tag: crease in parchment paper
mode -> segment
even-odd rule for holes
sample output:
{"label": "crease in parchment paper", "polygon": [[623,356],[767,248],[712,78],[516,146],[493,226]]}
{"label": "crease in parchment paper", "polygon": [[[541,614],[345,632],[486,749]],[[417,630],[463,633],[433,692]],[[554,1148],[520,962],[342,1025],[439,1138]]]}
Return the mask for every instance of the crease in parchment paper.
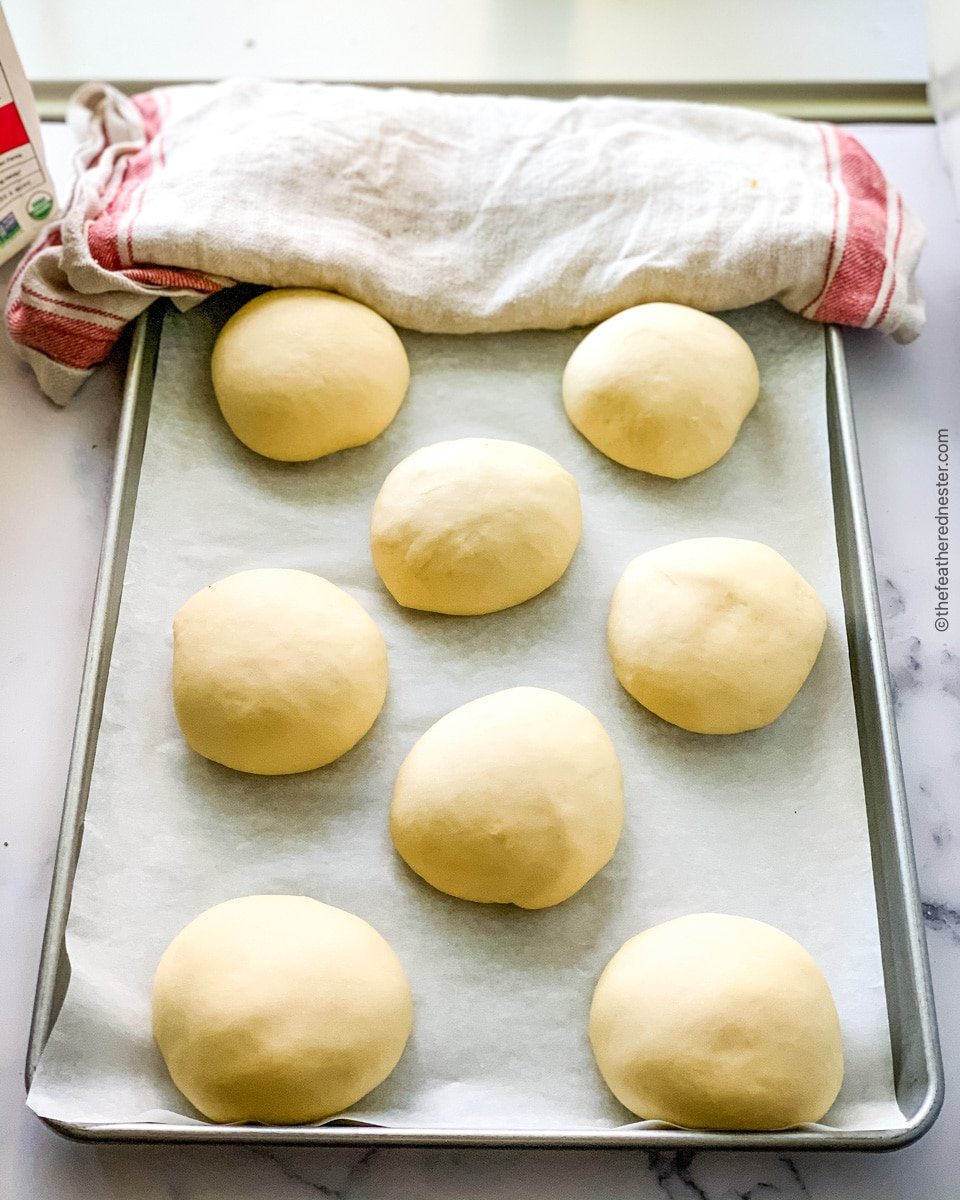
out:
{"label": "crease in parchment paper", "polygon": [[[761,918],[797,937],[823,966],[839,1006],[846,1056],[845,1086],[824,1125],[860,1129],[903,1125],[894,1092],[872,870],[835,542],[826,424],[824,330],[770,304],[726,315],[756,352],[763,382],[760,399],[730,453],[714,468],[682,482],[653,478],[616,465],[591,448],[567,423],[558,394],[562,368],[584,330],[458,337],[402,334],[413,367],[410,395],[390,428],[370,445],[309,464],[278,464],[257,457],[235,440],[220,417],[209,383],[209,355],[217,329],[242,296],[239,292],[167,315],[67,938],[72,974],[65,1001],[34,1078],[28,1104],[41,1115],[69,1122],[169,1121],[198,1117],[170,1082],[149,1031],[152,972],[168,940],[200,911],[232,896],[268,892],[304,893],[364,916],[390,941],[407,970],[415,999],[415,1032],[394,1075],[346,1114],[353,1119],[407,1127],[601,1129],[635,1122],[604,1088],[593,1063],[586,1034],[590,997],[601,968],[624,940],[649,925],[689,912],[720,911]],[[625,768],[627,822],[613,862],[571,900],[541,912],[471,904],[437,893],[408,871],[391,850],[386,815],[396,769],[418,736],[445,712],[476,697],[521,683],[555,689],[588,706],[608,728]],[[178,731],[170,698],[171,619],[195,590],[236,570],[284,565],[319,572],[355,596],[381,625],[391,657],[389,698],[372,732],[338,762],[309,774],[268,779],[234,773],[189,752]],[[647,549],[679,539],[713,535],[754,538],[777,548],[819,590],[829,612],[828,636],[810,678],[784,717],[765,729],[737,736],[700,736],[669,726],[640,708],[616,683],[604,646],[610,593],[628,561]],[[452,618],[402,610],[378,583],[368,552],[368,522],[376,491],[390,468],[417,447],[462,435],[525,441],[554,455],[580,482],[584,512],[583,540],[563,580],[524,606],[483,618]]]}

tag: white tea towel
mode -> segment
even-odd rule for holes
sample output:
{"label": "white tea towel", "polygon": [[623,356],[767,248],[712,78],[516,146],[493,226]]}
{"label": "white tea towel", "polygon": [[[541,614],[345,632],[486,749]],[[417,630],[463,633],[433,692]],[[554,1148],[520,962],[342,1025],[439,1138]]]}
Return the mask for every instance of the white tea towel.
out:
{"label": "white tea towel", "polygon": [[64,403],[109,351],[125,325],[160,294],[185,307],[234,282],[328,288],[366,303],[396,325],[426,332],[467,333],[586,325],[645,300],[671,300],[716,312],[772,298],[814,320],[880,328],[903,342],[917,336],[924,316],[913,278],[923,231],[863,147],[844,130],[728,107],[609,98],[554,100],[333,85],[232,81],[164,88],[130,98],[106,85],[87,85],[76,94],[70,114],[81,139],[76,184],[62,216],[30,250],[11,284],[6,311],[8,332],[49,396]]}

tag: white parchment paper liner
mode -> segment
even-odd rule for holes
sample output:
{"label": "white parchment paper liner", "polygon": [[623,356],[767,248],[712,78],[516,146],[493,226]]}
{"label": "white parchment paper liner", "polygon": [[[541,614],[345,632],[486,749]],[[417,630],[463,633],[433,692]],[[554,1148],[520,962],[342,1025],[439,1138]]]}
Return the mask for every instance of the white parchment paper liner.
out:
{"label": "white parchment paper liner", "polygon": [[[592,449],[568,424],[558,397],[562,368],[583,331],[456,337],[403,334],[414,376],[408,400],[390,429],[369,446],[306,465],[273,464],[244,450],[221,421],[207,377],[212,340],[239,296],[228,295],[166,320],[123,596],[68,930],[72,983],[28,1096],[36,1113],[66,1121],[172,1121],[197,1116],[173,1088],[150,1037],[151,975],[167,941],[198,912],[228,897],[259,892],[302,892],[360,914],[388,937],[409,974],[416,1002],[416,1030],[395,1074],[348,1115],[402,1126],[542,1129],[608,1127],[632,1122],[595,1073],[585,1031],[590,995],[602,966],[625,939],[648,925],[691,911],[724,911],[772,921],[807,945],[827,974],[841,1013],[847,1066],[844,1089],[825,1123],[842,1129],[902,1125],[895,1102],[869,846],[835,542],[824,412],[824,330],[770,304],[728,315],[755,350],[763,381],[762,397],[731,452],[712,470],[685,481],[659,480],[619,467]],[[417,737],[442,714],[472,698],[520,683],[557,689],[591,708],[611,733],[625,770],[628,820],[614,861],[572,900],[540,913],[469,904],[436,893],[409,872],[391,851],[386,816],[395,771]],[[379,622],[390,652],[390,696],[375,729],[341,761],[311,774],[270,780],[233,773],[189,752],[178,733],[170,701],[171,617],[199,587],[237,570],[266,564],[318,571],[354,595]],[[610,592],[630,558],[662,543],[708,534],[767,541],[816,586],[830,611],[826,643],[809,680],[783,719],[763,730],[733,737],[700,737],[669,726],[642,710],[617,686],[604,648]],[[499,615],[460,619],[402,611],[381,588],[370,561],[366,530],[375,493],[390,467],[418,446],[457,436],[491,436],[527,442],[548,451],[575,474],[583,493],[583,540],[565,579],[537,599]]]}

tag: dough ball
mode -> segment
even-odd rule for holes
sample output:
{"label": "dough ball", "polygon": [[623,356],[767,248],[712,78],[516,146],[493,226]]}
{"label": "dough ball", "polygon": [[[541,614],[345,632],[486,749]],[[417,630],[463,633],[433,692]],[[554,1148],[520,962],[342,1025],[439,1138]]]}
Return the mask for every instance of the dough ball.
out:
{"label": "dough ball", "polygon": [[620,1102],[639,1117],[701,1129],[774,1130],[820,1120],[835,1101],[843,1079],[843,1053],[838,1015],[828,984],[813,958],[798,942],[769,924],[734,916],[700,913],[659,924],[628,940],[609,962],[597,984],[589,1016],[590,1039],[601,1076]]}
{"label": "dough ball", "polygon": [[174,621],[173,696],[177,720],[190,747],[207,758],[237,770],[265,775],[279,775],[311,770],[331,762],[353,747],[371,728],[384,703],[387,684],[387,651],[375,622],[354,599],[323,578],[299,570],[261,569],[237,573],[196,593],[178,612]]}
{"label": "dough ball", "polygon": [[371,441],[390,425],[408,390],[410,371],[405,349],[393,328],[371,309],[346,297],[316,289],[282,289],[263,293],[239,309],[225,324],[215,343],[212,358],[212,381],[218,403],[229,428],[248,448],[268,458],[285,461],[311,460]]}
{"label": "dough ball", "polygon": [[608,625],[608,646],[618,680],[636,700],[667,722],[697,733],[728,734],[759,728],[777,719],[792,701],[809,674],[821,648],[826,628],[826,610],[814,589],[774,550],[758,542],[726,538],[703,538],[679,542],[645,553],[630,563],[614,591]]}
{"label": "dough ball", "polygon": [[490,439],[471,438],[435,444],[414,452],[389,473],[374,504],[371,529],[371,548],[377,572],[396,601],[405,607],[454,615],[478,615],[506,609],[530,599],[555,583],[564,573],[578,544],[582,525],[579,491],[575,479],[546,453],[524,444]]}
{"label": "dough ball", "polygon": [[622,771],[614,748],[602,725],[587,709],[558,693],[537,688],[521,687],[491,694],[460,707],[439,720],[418,741],[400,768],[394,791],[390,817],[392,838],[399,854],[412,869],[436,889],[463,899],[488,903],[510,903],[535,910],[562,902],[583,887],[612,857],[620,835],[624,812]]}
{"label": "dough ball", "polygon": [[630,308],[601,323],[585,337],[569,359],[562,380],[563,403],[574,427],[605,455],[624,466],[662,476],[681,479],[711,467],[731,448],[743,421],[758,399],[760,377],[751,349],[739,334],[723,321],[692,308],[672,303],[649,303]]}
{"label": "dough ball", "polygon": [[153,1034],[175,1085],[211,1121],[290,1125],[314,1122],[350,1107],[386,1079],[401,1057],[412,1027],[412,998],[404,971],[387,942],[364,919],[301,895],[254,895],[226,901],[202,913],[173,939],[160,960],[153,987]]}

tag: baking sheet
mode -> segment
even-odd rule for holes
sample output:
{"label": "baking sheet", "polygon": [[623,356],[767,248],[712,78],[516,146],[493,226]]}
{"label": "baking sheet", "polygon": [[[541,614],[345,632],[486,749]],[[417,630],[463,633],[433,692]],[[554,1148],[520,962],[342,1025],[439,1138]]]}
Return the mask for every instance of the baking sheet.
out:
{"label": "baking sheet", "polygon": [[[638,475],[605,460],[572,431],[559,404],[559,374],[583,331],[460,338],[403,334],[414,373],[410,396],[390,430],[373,444],[315,464],[281,465],[257,458],[237,443],[219,418],[206,375],[212,339],[240,298],[233,293],[166,320],[120,614],[67,936],[72,975],[67,997],[33,1080],[28,1103],[41,1115],[67,1121],[179,1120],[196,1116],[171,1085],[149,1035],[149,980],[167,940],[199,911],[230,896],[262,891],[304,892],[361,914],[390,940],[408,971],[416,1000],[416,1030],[399,1068],[349,1116],[394,1125],[442,1128],[588,1129],[631,1122],[595,1073],[586,1037],[586,1011],[598,971],[623,940],[650,924],[690,911],[728,911],[771,921],[800,939],[822,963],[840,1008],[847,1062],[845,1088],[824,1124],[840,1129],[903,1126],[894,1097],[871,865],[835,547],[824,408],[824,331],[770,304],[728,315],[756,352],[764,382],[760,401],[728,458],[703,475],[679,483]],[[431,891],[391,853],[385,818],[395,769],[420,733],[442,714],[476,696],[521,683],[552,687],[589,706],[607,726],[624,764],[629,816],[615,861],[571,901],[533,913],[466,904]],[[169,700],[172,614],[194,590],[235,570],[264,564],[317,570],[355,595],[380,623],[390,650],[391,694],[373,732],[341,761],[310,775],[272,780],[241,776],[190,754],[180,739]],[[783,552],[819,590],[831,615],[827,639],[811,678],[786,716],[768,729],[731,738],[704,738],[669,727],[639,708],[616,684],[605,655],[604,630],[610,592],[629,558],[666,541],[712,534],[758,538]],[[417,446],[455,436],[497,436],[530,442],[553,454],[578,477],[584,501],[585,535],[566,578],[542,596],[504,614],[461,619],[406,612],[379,586],[367,551],[367,526],[375,492],[391,466]]]}

